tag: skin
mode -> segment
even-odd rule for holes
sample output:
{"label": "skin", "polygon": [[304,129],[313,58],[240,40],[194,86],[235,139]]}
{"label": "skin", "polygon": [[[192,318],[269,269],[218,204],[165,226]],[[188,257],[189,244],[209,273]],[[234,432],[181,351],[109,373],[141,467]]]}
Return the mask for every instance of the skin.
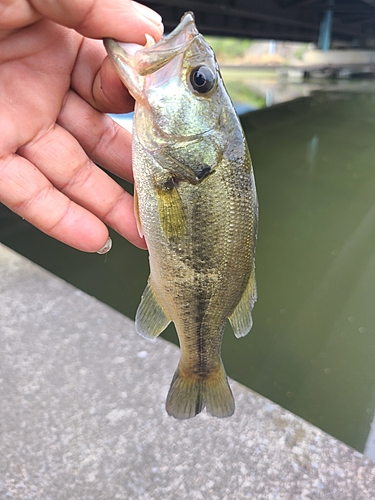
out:
{"label": "skin", "polygon": [[111,120],[105,113],[124,113],[132,110],[134,102],[120,81],[106,54],[101,38],[111,37],[123,42],[145,44],[145,32],[158,41],[163,33],[161,18],[151,10],[128,0],[0,0],[0,201],[47,234],[77,249],[89,252],[96,252],[106,243],[108,236],[107,224],[135,245],[145,249],[145,242],[139,237],[133,212],[133,199],[95,163],[132,183],[131,156],[131,135]]}

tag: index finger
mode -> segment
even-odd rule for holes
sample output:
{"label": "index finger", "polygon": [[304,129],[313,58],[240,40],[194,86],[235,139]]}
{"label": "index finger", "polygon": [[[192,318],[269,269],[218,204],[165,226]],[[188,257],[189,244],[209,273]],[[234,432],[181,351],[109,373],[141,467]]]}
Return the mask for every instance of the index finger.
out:
{"label": "index finger", "polygon": [[86,37],[97,38],[111,37],[126,42],[145,44],[145,33],[150,34],[155,40],[159,40],[163,32],[163,28],[161,16],[151,9],[137,2],[126,0],[84,0],[73,2],[69,0],[33,0],[32,5],[40,13],[52,20],[67,27],[74,29]]}
{"label": "index finger", "polygon": [[91,160],[113,173],[129,182],[133,183],[131,148],[132,137],[130,133],[114,122],[109,116],[98,111],[82,99],[75,92],[70,91],[67,95],[62,109],[57,119],[57,123],[70,133],[78,142]]}

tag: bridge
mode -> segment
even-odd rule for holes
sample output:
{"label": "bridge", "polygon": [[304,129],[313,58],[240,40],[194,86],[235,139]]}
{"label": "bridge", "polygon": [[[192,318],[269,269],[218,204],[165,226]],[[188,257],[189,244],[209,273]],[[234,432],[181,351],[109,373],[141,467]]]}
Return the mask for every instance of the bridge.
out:
{"label": "bridge", "polygon": [[161,14],[167,31],[171,31],[176,25],[184,12],[190,10],[194,12],[198,28],[205,35],[227,36],[257,39],[267,39],[284,40],[317,43],[324,51],[331,47],[375,48],[375,0],[143,0],[144,3]]}

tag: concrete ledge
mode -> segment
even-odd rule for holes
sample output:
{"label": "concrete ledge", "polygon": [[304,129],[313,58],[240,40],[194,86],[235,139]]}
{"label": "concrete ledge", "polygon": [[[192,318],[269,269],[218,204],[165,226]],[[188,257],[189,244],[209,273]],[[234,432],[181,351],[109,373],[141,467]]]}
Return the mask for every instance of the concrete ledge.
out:
{"label": "concrete ledge", "polygon": [[152,344],[136,335],[132,321],[0,245],[0,430],[0,498],[37,500],[132,499],[152,500],[199,499],[235,500],[248,499],[331,499],[366,500],[375,499],[375,463],[290,413],[235,382],[231,383],[237,403],[236,413],[231,419],[217,420],[203,413],[190,421],[176,421],[165,413],[164,400],[179,357],[178,348],[161,339]]}

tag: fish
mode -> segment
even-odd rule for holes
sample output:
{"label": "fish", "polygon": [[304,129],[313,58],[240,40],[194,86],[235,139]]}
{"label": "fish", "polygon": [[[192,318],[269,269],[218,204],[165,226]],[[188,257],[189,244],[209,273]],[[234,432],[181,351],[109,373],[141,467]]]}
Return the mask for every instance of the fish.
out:
{"label": "fish", "polygon": [[232,416],[235,409],[234,399],[221,358],[221,346],[225,325],[228,318],[236,337],[244,337],[252,327],[252,310],[257,298],[255,271],[255,253],[258,219],[258,204],[253,169],[248,147],[240,122],[223,82],[213,50],[197,29],[193,13],[187,12],[173,31],[156,43],[149,35],[146,45],[122,44],[112,39],[104,39],[104,45],[121,79],[135,100],[132,145],[135,211],[139,232],[145,239],[149,254],[150,274],[135,317],[135,329],[143,338],[154,339],[173,321],[180,343],[181,356],[166,399],[166,412],[177,419],[187,419],[195,416],[205,408],[208,413],[219,418]]}

